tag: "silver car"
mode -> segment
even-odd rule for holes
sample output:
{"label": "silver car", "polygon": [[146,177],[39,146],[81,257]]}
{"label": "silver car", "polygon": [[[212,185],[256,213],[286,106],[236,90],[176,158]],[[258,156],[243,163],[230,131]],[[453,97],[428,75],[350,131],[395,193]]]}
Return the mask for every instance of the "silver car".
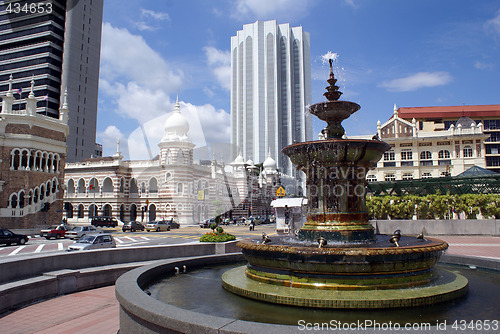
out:
{"label": "silver car", "polygon": [[65,236],[68,238],[73,239],[78,239],[82,237],[83,236],[94,233],[99,233],[101,232],[94,227],[92,226],[78,226],[76,227],[75,227],[71,230],[66,232]]}
{"label": "silver car", "polygon": [[112,235],[108,234],[90,234],[84,236],[77,241],[73,244],[68,247],[67,251],[75,251],[95,249],[113,248],[117,246]]}

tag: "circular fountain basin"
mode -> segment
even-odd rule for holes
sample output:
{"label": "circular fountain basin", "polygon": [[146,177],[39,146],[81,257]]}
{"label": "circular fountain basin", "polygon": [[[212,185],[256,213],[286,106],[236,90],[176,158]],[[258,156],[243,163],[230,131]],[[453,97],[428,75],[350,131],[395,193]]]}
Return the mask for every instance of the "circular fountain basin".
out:
{"label": "circular fountain basin", "polygon": [[374,243],[347,244],[341,243],[320,248],[310,241],[302,241],[287,236],[273,237],[271,243],[265,244],[258,240],[246,239],[238,243],[249,265],[234,269],[225,273],[222,279],[224,288],[239,295],[268,302],[300,306],[331,308],[381,308],[426,305],[456,298],[467,291],[467,279],[457,274],[447,273],[438,275],[434,269],[443,251],[448,248],[448,243],[436,239],[418,240],[412,237],[400,237],[399,247],[391,246],[387,235],[378,235]]}

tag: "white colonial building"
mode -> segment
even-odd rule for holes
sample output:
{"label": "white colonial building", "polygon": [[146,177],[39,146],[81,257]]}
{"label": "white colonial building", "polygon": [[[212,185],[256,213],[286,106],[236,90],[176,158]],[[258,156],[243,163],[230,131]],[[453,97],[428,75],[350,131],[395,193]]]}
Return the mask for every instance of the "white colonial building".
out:
{"label": "white colonial building", "polygon": [[[482,123],[477,124],[471,119],[465,116],[460,118],[455,125],[451,125],[447,130],[436,128],[432,131],[423,131],[418,129],[417,123],[414,118],[411,122],[399,117],[397,109],[395,105],[393,116],[383,124],[378,120],[377,127],[377,134],[380,139],[390,145],[391,149],[385,152],[383,157],[378,163],[376,168],[367,174],[367,182],[403,180],[437,177],[448,175],[455,176],[474,166],[485,167],[485,149],[484,142],[490,136],[484,133]],[[366,139],[372,139],[369,135]],[[358,136],[353,138],[363,138]]]}
{"label": "white colonial building", "polygon": [[241,154],[229,166],[214,159],[208,164],[195,163],[193,159],[193,150],[195,146],[189,138],[189,123],[181,113],[180,106],[177,101],[173,114],[165,121],[165,132],[159,144],[160,154],[152,160],[125,161],[120,153],[119,142],[116,154],[110,157],[91,158],[81,162],[67,164],[65,170],[65,182],[67,189],[65,196],[66,217],[71,221],[79,220],[86,221],[94,215],[118,217],[122,221],[136,220],[145,222],[156,220],[173,218],[183,225],[189,225],[221,214],[230,218],[251,215],[267,215],[272,213],[270,203],[282,177],[277,171],[276,162],[270,157],[264,161],[262,169],[257,168],[251,160],[245,162]]}

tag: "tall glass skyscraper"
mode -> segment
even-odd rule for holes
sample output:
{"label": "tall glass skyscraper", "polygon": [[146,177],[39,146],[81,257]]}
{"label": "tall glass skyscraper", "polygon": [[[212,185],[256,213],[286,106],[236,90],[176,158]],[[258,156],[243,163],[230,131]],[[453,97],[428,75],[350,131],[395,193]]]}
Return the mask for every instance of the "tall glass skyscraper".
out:
{"label": "tall glass skyscraper", "polygon": [[69,123],[69,134],[67,138],[68,149],[66,162],[73,162],[88,158],[95,153],[98,84],[103,4],[103,0],[0,0],[0,94],[4,94],[8,89],[8,81],[11,73],[13,77],[13,88],[17,95],[12,109],[24,110],[24,99],[29,93],[31,79],[35,81],[34,94],[40,100],[37,104],[37,112],[53,117],[58,118],[58,110],[63,98],[64,90],[68,89]]}
{"label": "tall glass skyscraper", "polygon": [[300,27],[291,28],[289,24],[278,24],[274,21],[260,21],[246,25],[231,38],[231,117],[233,158],[240,152],[245,159],[251,159],[256,163],[264,161],[269,153],[276,162],[281,172],[292,176],[296,174],[295,169],[287,157],[280,152],[282,148],[296,141],[312,140],[312,123],[310,114],[306,113],[306,106],[311,104],[310,41],[309,34]]}

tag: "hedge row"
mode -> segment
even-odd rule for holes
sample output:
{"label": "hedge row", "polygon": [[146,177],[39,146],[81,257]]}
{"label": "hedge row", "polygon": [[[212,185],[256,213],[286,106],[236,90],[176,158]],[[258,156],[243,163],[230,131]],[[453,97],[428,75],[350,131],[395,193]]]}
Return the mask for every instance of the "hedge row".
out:
{"label": "hedge row", "polygon": [[415,215],[420,219],[450,219],[453,215],[453,213],[465,215],[467,219],[476,219],[479,213],[485,218],[500,218],[500,195],[494,194],[477,194],[449,195],[433,194],[425,196],[410,195],[400,196],[375,196],[366,198],[367,211],[372,219],[411,219]]}

